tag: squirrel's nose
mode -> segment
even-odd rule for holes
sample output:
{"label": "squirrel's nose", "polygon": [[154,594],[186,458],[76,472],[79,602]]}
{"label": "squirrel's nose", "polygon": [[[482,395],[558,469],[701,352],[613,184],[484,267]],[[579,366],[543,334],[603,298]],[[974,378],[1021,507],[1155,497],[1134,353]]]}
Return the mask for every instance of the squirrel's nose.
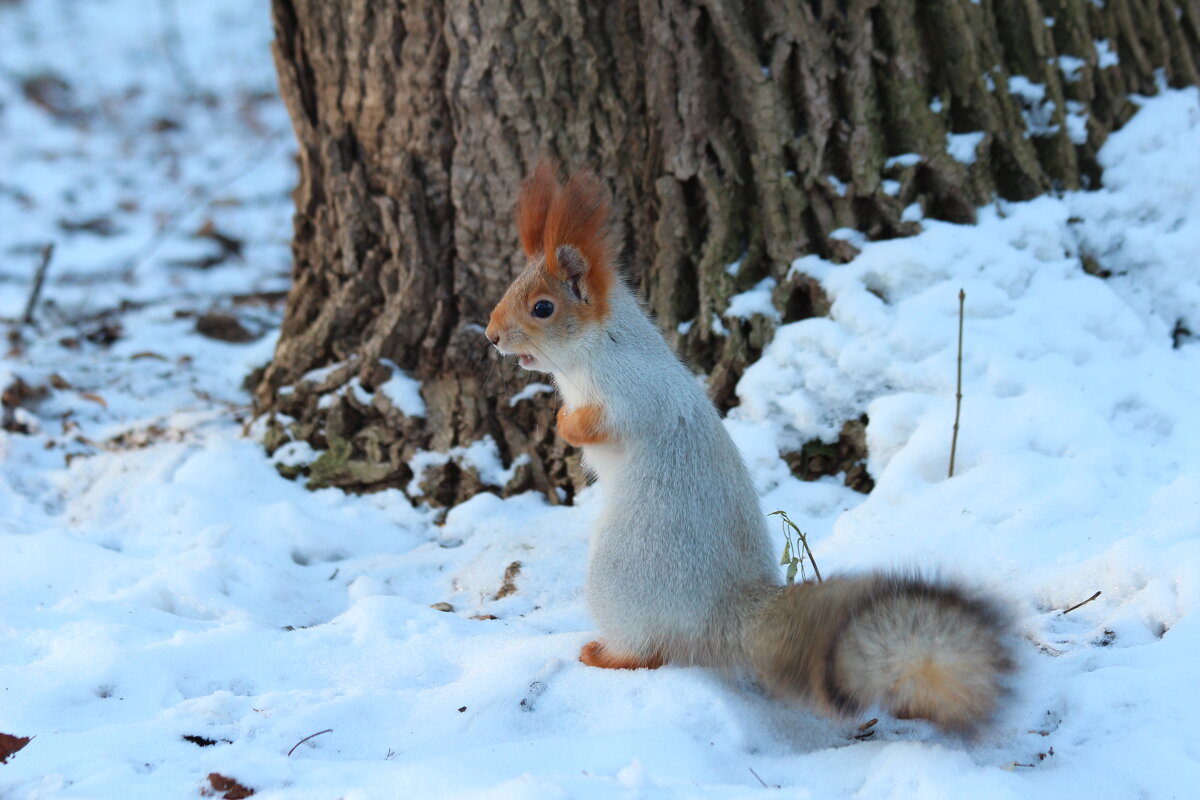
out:
{"label": "squirrel's nose", "polygon": [[494,310],[484,331],[485,338],[494,346],[499,347],[502,331],[504,326],[497,320],[497,316]]}

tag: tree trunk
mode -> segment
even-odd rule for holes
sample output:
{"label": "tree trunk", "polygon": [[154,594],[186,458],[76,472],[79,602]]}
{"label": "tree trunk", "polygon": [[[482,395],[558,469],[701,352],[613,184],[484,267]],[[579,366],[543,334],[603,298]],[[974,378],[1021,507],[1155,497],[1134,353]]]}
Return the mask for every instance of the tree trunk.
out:
{"label": "tree trunk", "polygon": [[[396,486],[434,504],[451,504],[487,487],[507,493],[536,489],[552,500],[569,499],[583,480],[576,457],[554,434],[551,396],[515,397],[535,377],[494,359],[482,334],[489,310],[523,262],[512,214],[521,179],[544,154],[597,172],[611,189],[625,267],[671,342],[708,380],[713,399],[724,409],[735,403],[734,383],[773,334],[774,319],[724,317],[731,296],[766,282],[783,323],[821,314],[828,308],[815,281],[788,268],[808,252],[844,262],[856,251],[836,230],[853,227],[875,240],[919,231],[904,209],[917,203],[925,216],[970,223],[982,203],[1099,185],[1098,148],[1135,110],[1127,95],[1198,82],[1200,6],[1195,0],[750,0],[524,0],[272,0],[278,80],[299,140],[300,182],[295,194],[294,282],[276,355],[257,382],[256,400],[272,451],[289,440],[306,441],[322,452],[306,469],[311,485],[364,490]],[[420,381],[426,416],[400,409],[382,388],[398,369]],[[506,471],[479,468],[478,442],[488,438]],[[433,466],[414,477],[412,459]]]}

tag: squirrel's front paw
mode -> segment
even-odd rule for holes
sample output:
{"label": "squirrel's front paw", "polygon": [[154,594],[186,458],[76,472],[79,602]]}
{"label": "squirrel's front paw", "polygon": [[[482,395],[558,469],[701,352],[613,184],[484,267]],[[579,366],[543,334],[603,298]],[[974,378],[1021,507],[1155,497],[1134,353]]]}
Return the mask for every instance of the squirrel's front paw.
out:
{"label": "squirrel's front paw", "polygon": [[586,665],[600,668],[613,669],[656,669],[666,662],[656,654],[648,658],[641,658],[634,656],[624,656],[614,653],[599,641],[591,641],[582,647],[579,660]]}
{"label": "squirrel's front paw", "polygon": [[602,408],[597,405],[588,405],[569,411],[561,407],[557,415],[557,429],[560,436],[569,444],[576,447],[603,443],[609,441],[611,437],[602,428]]}

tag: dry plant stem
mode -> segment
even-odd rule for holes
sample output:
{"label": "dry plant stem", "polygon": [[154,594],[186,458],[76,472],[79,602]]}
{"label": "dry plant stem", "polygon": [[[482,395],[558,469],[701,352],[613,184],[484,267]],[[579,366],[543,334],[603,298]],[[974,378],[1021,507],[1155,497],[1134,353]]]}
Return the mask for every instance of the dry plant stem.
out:
{"label": "dry plant stem", "polygon": [[181,35],[178,9],[175,0],[159,0],[162,28],[162,44],[166,58],[180,85],[188,97],[195,97],[197,93],[197,84],[184,58],[183,39]]}
{"label": "dry plant stem", "polygon": [[1100,596],[1102,592],[1098,590],[1091,596],[1085,600],[1064,610],[1063,613],[1064,615],[1073,611],[1093,601]]}
{"label": "dry plant stem", "polygon": [[751,773],[759,782],[764,788],[769,788],[763,779],[754,771],[752,767],[747,767]]}
{"label": "dry plant stem", "polygon": [[202,187],[196,195],[187,199],[168,212],[152,238],[136,252],[125,259],[119,275],[130,276],[137,272],[171,236],[175,235],[192,215],[206,208],[220,195],[235,183],[259,168],[282,145],[281,141],[270,140],[226,179],[215,181],[208,186]]}
{"label": "dry plant stem", "polygon": [[41,251],[41,261],[34,277],[34,281],[22,320],[24,325],[32,325],[34,321],[34,311],[37,305],[44,283],[45,278],[54,250],[53,242],[46,244]]}
{"label": "dry plant stem", "polygon": [[801,542],[808,557],[818,583],[822,583],[823,579],[821,575],[813,554],[808,544],[805,536],[799,536]]}
{"label": "dry plant stem", "polygon": [[767,515],[770,516],[779,515],[783,521],[785,525],[791,527],[795,533],[798,540],[802,545],[812,567],[818,583],[822,583],[823,579],[820,573],[813,553],[807,542],[806,536],[790,518],[785,511],[780,510]]}
{"label": "dry plant stem", "polygon": [[323,734],[332,732],[332,729],[327,729],[315,733],[303,738],[292,747],[288,752],[287,757],[291,756],[295,749],[305,742],[318,736]]}
{"label": "dry plant stem", "polygon": [[962,361],[965,291],[960,288],[959,297],[959,319],[957,361],[956,406],[948,473],[948,478],[953,477],[960,418],[962,394]]}

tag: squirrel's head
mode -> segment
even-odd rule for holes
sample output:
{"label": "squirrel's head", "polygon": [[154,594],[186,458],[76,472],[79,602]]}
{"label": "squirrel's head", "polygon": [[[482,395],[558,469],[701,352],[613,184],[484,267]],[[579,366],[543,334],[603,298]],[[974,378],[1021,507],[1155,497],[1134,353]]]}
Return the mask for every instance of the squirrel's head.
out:
{"label": "squirrel's head", "polygon": [[485,334],[502,354],[517,355],[523,368],[556,373],[575,361],[592,337],[598,334],[608,317],[610,294],[618,278],[612,259],[612,247],[605,229],[608,208],[602,184],[590,173],[579,173],[560,186],[553,165],[543,162],[524,183],[517,208],[518,228],[527,263],[492,312]]}

